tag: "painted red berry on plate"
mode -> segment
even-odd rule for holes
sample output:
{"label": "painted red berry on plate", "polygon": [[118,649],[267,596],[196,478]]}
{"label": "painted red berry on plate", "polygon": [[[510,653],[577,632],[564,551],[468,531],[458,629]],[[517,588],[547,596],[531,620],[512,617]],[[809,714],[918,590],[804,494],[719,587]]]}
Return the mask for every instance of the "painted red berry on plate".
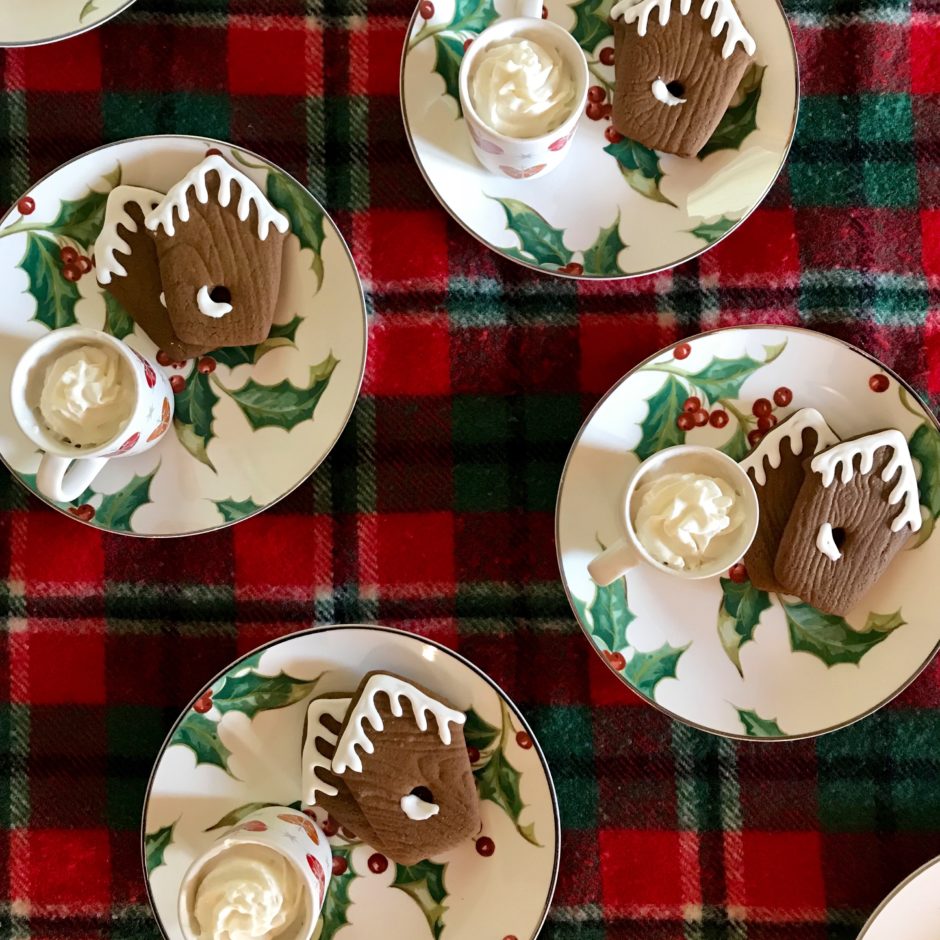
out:
{"label": "painted red berry on plate", "polygon": [[675,347],[674,354],[674,358],[680,360],[686,359],[691,354],[691,346],[687,343],[681,343]]}
{"label": "painted red berry on plate", "polygon": [[471,764],[477,763],[480,759],[480,753],[479,749],[473,746],[468,746],[467,749],[468,757]]}
{"label": "painted red berry on plate", "polygon": [[77,507],[70,507],[68,511],[76,518],[82,521],[87,522],[94,518],[95,508],[88,504],[83,504]]}
{"label": "painted red berry on plate", "polygon": [[35,210],[36,206],[34,199],[28,196],[24,196],[17,202],[17,208],[20,213],[25,216],[32,214]]}
{"label": "painted red berry on plate", "polygon": [[159,365],[166,367],[170,366],[173,361],[171,356],[163,350],[159,350],[156,355],[156,360]]}
{"label": "painted red berry on plate", "polygon": [[464,41],[463,47],[464,53],[468,50],[473,43],[473,38],[469,38]]}
{"label": "painted red berry on plate", "polygon": [[348,863],[346,859],[338,855],[334,855],[332,861],[332,873],[335,878],[343,875],[348,871]]}
{"label": "painted red berry on plate", "polygon": [[760,416],[757,421],[757,426],[759,430],[765,433],[773,428],[778,422],[777,416],[771,413],[771,414]]}
{"label": "painted red berry on plate", "polygon": [[212,708],[212,695],[210,690],[202,695],[194,704],[193,709],[200,714],[205,714]]}
{"label": "painted red berry on plate", "polygon": [[210,374],[216,370],[216,361],[211,357],[207,356],[201,358],[198,363],[197,366],[198,371],[203,374]]}
{"label": "painted red berry on plate", "polygon": [[479,855],[486,857],[491,857],[495,852],[495,843],[490,837],[484,836],[476,840],[476,849]]}
{"label": "painted red berry on plate", "polygon": [[66,264],[63,269],[63,277],[67,280],[74,283],[80,280],[82,273],[79,267],[74,263],[72,264]]}
{"label": "painted red berry on plate", "polygon": [[577,262],[571,262],[564,267],[565,273],[577,276],[582,275],[584,271],[583,265]]}
{"label": "painted red berry on plate", "polygon": [[691,396],[684,401],[683,411],[693,413],[697,411],[703,406],[700,398],[696,396]]}
{"label": "painted red berry on plate", "polygon": [[773,397],[775,404],[779,407],[786,407],[792,402],[793,396],[792,390],[787,387],[780,387],[775,390]]}
{"label": "painted red berry on plate", "polygon": [[528,733],[524,731],[519,731],[516,736],[516,741],[519,747],[526,750],[531,749],[533,745],[532,739]]}
{"label": "painted red berry on plate", "polygon": [[768,415],[772,412],[773,406],[769,399],[761,398],[755,401],[752,408],[752,412],[756,417],[760,417]]}
{"label": "painted red berry on plate", "polygon": [[587,96],[589,101],[597,103],[604,101],[607,95],[606,89],[599,85],[592,85],[588,90]]}
{"label": "painted red berry on plate", "polygon": [[735,583],[743,583],[748,580],[748,575],[746,567],[743,563],[736,563],[729,571],[728,576],[731,581]]}
{"label": "painted red berry on plate", "polygon": [[693,415],[687,412],[683,412],[677,417],[676,422],[679,429],[683,431],[690,431],[694,428],[695,424]]}
{"label": "painted red berry on plate", "polygon": [[612,144],[618,143],[624,139],[622,134],[621,134],[611,125],[605,129],[605,137],[608,142]]}
{"label": "painted red berry on plate", "polygon": [[339,831],[339,825],[332,817],[328,816],[322,824],[321,828],[327,837],[331,837],[336,836]]}
{"label": "painted red berry on plate", "polygon": [[543,19],[548,19],[548,12],[547,8],[543,3],[541,17]]}
{"label": "painted red berry on plate", "polygon": [[383,874],[387,869],[389,864],[387,858],[383,855],[379,853],[374,853],[368,860],[368,867],[371,872],[375,874]]}
{"label": "painted red berry on plate", "polygon": [[89,273],[92,269],[92,263],[89,257],[82,255],[77,258],[76,263],[83,275]]}
{"label": "painted red berry on plate", "polygon": [[754,429],[749,432],[747,439],[750,447],[753,448],[757,446],[763,438],[764,433],[758,429]]}
{"label": "painted red berry on plate", "polygon": [[433,18],[435,10],[433,3],[428,0],[422,0],[419,6],[419,13],[422,18],[426,20]]}
{"label": "painted red berry on plate", "polygon": [[703,427],[708,424],[709,418],[709,412],[705,409],[699,409],[692,414],[693,420],[696,427]]}
{"label": "painted red berry on plate", "polygon": [[878,393],[884,393],[888,388],[890,383],[888,377],[884,374],[875,374],[870,377],[869,382],[869,386],[872,391]]}
{"label": "painted red berry on plate", "polygon": [[73,264],[78,260],[79,256],[78,252],[73,246],[65,245],[60,250],[60,258],[63,264]]}
{"label": "painted red berry on plate", "polygon": [[205,155],[207,158],[211,156],[222,156],[221,151],[217,148],[210,148],[206,151]]}
{"label": "painted red berry on plate", "polygon": [[502,939],[504,940],[517,940],[517,937],[514,935],[507,935],[507,936]]}
{"label": "painted red berry on plate", "polygon": [[728,413],[720,409],[714,411],[710,414],[709,421],[712,427],[720,429],[728,425],[729,419]]}
{"label": "painted red berry on plate", "polygon": [[625,668],[626,662],[624,656],[619,652],[613,652],[605,651],[604,653],[605,657],[613,669],[618,672]]}
{"label": "painted red berry on plate", "polygon": [[180,393],[186,388],[186,381],[184,377],[180,375],[174,375],[169,378],[170,385],[175,395]]}
{"label": "painted red berry on plate", "polygon": [[602,49],[599,54],[599,60],[603,65],[610,66],[614,64],[615,58],[615,52],[613,47],[609,46]]}
{"label": "painted red berry on plate", "polygon": [[603,115],[602,105],[596,102],[588,102],[586,109],[586,115],[590,120],[597,121],[601,119]]}

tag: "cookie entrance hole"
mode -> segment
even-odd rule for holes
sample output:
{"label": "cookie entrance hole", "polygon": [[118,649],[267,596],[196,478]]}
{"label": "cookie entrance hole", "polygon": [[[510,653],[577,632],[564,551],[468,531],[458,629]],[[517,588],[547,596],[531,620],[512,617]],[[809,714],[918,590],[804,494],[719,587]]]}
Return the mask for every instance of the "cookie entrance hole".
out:
{"label": "cookie entrance hole", "polygon": [[216,303],[231,303],[231,293],[229,289],[222,285],[217,285],[210,290],[209,295],[211,300]]}
{"label": "cookie entrance hole", "polygon": [[667,91],[676,98],[684,98],[686,89],[684,83],[678,80],[674,80],[667,83],[666,86]]}
{"label": "cookie entrance hole", "polygon": [[846,529],[839,527],[834,527],[832,530],[832,536],[835,546],[841,551],[846,540]]}
{"label": "cookie entrance hole", "polygon": [[435,803],[435,802],[432,792],[427,787],[419,786],[412,789],[410,795],[414,796],[423,801],[429,804]]}

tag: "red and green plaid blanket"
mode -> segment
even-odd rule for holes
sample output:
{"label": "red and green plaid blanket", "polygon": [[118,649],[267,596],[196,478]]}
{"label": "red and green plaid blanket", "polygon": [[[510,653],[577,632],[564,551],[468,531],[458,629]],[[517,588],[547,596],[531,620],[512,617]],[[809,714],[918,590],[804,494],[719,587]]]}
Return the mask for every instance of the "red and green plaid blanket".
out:
{"label": "red and green plaid blanket", "polygon": [[146,778],[166,730],[196,688],[239,652],[310,623],[377,621],[432,636],[459,650],[499,681],[530,717],[553,768],[563,816],[565,863],[545,937],[554,940],[851,940],[884,893],[940,850],[940,668],[933,666],[897,702],[854,727],[811,742],[758,746],[720,740],[672,722],[625,691],[584,642],[559,584],[552,533],[556,487],[569,444],[591,404],[630,366],[678,336],[742,322],[798,323],[856,342],[940,402],[940,7],[937,0],[793,0],[789,5],[802,66],[804,103],[792,159],[763,208],[716,250],[671,272],[632,282],[578,284],[535,275],[485,252],[439,208],[411,160],[397,103],[399,55],[411,7],[396,0],[143,0],[89,35],[46,47],[0,52],[0,202],[7,206],[40,175],[102,142],[157,132],[192,133],[230,140],[263,153],[307,182],[347,235],[366,286],[374,323],[363,395],[337,448],[312,479],[264,515],[220,533],[181,541],[131,541],[77,525],[37,503],[4,474],[0,489],[0,937],[69,940],[154,937],[139,861],[139,823]]}

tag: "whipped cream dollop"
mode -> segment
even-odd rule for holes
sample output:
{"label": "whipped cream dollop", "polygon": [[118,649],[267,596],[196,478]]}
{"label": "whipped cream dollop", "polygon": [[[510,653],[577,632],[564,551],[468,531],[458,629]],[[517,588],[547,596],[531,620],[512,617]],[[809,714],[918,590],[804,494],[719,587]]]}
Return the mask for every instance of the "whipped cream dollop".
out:
{"label": "whipped cream dollop", "polygon": [[495,131],[510,137],[523,139],[537,137],[554,130],[570,116],[575,96],[575,84],[571,68],[558,52],[528,38],[516,37],[492,43],[479,54],[469,81],[471,100],[481,120]]}
{"label": "whipped cream dollop", "polygon": [[652,558],[664,565],[683,570],[692,570],[719,559],[728,546],[728,537],[740,527],[744,520],[744,514],[734,490],[727,481],[698,473],[669,473],[639,487],[635,496],[637,509],[634,524],[638,539]]}
{"label": "whipped cream dollop", "polygon": [[40,395],[39,408],[42,419],[53,434],[78,446],[92,447],[104,444],[120,432],[128,423],[135,401],[133,378],[119,353],[109,347],[85,345],[71,350],[61,355],[47,368]]}
{"label": "whipped cream dollop", "polygon": [[304,909],[303,900],[304,884],[300,874],[287,859],[274,850],[262,845],[243,843],[234,845],[205,864],[200,873],[200,880],[195,889],[192,913],[199,930],[199,940],[265,940],[285,936],[285,940],[292,940]]}

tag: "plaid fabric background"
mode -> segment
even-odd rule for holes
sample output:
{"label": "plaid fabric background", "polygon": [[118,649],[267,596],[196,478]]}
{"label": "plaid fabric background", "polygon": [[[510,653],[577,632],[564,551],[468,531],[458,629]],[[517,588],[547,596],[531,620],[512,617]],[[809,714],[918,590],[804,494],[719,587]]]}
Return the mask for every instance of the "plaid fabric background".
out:
{"label": "plaid fabric background", "polygon": [[938,0],[790,0],[803,72],[803,111],[789,167],[760,212],[715,251],[670,273],[625,284],[573,284],[535,275],[490,255],[446,217],[419,176],[404,139],[397,97],[399,59],[409,0],[140,0],[127,14],[82,37],[48,47],[0,52],[0,202],[8,205],[39,176],[101,142],[160,131],[210,135],[253,147],[309,183],[350,240],[374,315],[364,395],[338,447],[311,480],[273,510],[223,533],[182,541],[129,541],[70,523],[0,479],[0,937],[66,940],[156,937],[143,891],[137,833],[145,782],[163,734],[196,687],[240,652],[311,622],[378,621],[435,637],[463,652],[505,687],[532,720],[553,768],[564,822],[564,870],[544,937],[553,940],[850,940],[885,892],[940,849],[940,668],[935,665],[897,702],[859,725],[816,741],[768,746],[729,743],[676,725],[623,690],[582,640],[558,581],[552,530],[556,487],[569,445],[588,407],[631,365],[680,335],[739,322],[797,323],[843,337],[880,357],[938,403],[940,392],[940,11]]}

